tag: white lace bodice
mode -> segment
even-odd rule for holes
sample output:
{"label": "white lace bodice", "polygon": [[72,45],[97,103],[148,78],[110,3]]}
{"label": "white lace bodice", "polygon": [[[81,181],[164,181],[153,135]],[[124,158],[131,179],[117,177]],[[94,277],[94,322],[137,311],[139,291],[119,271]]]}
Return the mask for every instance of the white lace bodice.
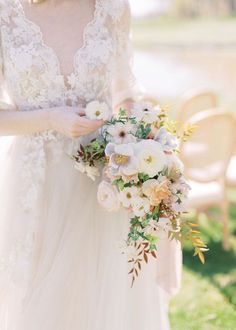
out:
{"label": "white lace bodice", "polygon": [[[127,0],[96,0],[96,7],[93,20],[85,27],[83,45],[75,54],[73,72],[66,76],[62,75],[58,58],[54,50],[46,45],[39,26],[27,19],[22,6],[21,0],[0,0],[0,81],[5,87],[16,108],[21,111],[28,111],[65,105],[84,105],[88,102],[95,99],[106,102],[111,107],[136,94],[136,84],[130,67],[131,57],[129,38],[130,15]],[[0,268],[10,271],[22,269],[23,277],[29,276],[28,266],[34,252],[34,239],[40,215],[37,206],[42,196],[42,188],[46,179],[46,169],[49,163],[59,161],[63,154],[72,152],[80,144],[80,139],[69,139],[55,132],[48,131],[27,136],[17,137],[14,146],[20,154],[16,167],[17,175],[21,180],[19,197],[22,201],[22,208],[25,212],[25,224],[26,228],[21,235],[13,237],[5,257],[0,259]],[[4,103],[1,102],[0,106],[4,109]],[[70,165],[73,171],[73,164]]]}
{"label": "white lace bodice", "polygon": [[[67,103],[74,105],[86,103],[94,99],[99,99],[105,101],[110,105],[112,104],[112,91],[111,86],[115,84],[116,73],[117,59],[126,53],[126,60],[122,64],[126,69],[129,64],[128,46],[129,36],[128,31],[129,19],[127,13],[127,2],[123,0],[96,0],[96,6],[93,20],[87,25],[84,31],[84,44],[76,53],[74,57],[74,71],[66,77],[61,74],[59,61],[54,50],[45,44],[40,28],[34,23],[26,18],[23,7],[20,0],[0,0],[1,16],[1,51],[4,77],[11,96],[16,106],[21,110],[26,110],[63,105]],[[123,88],[130,91],[130,85],[134,82],[126,75]]]}

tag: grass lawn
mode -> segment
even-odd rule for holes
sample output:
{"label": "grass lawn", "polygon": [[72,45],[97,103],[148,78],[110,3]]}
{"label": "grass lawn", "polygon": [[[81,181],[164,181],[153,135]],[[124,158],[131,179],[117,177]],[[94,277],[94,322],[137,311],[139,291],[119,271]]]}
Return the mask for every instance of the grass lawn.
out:
{"label": "grass lawn", "polygon": [[[209,211],[208,215],[202,214],[198,219],[203,234],[202,236],[207,243],[210,250],[207,254],[206,265],[201,265],[198,260],[192,257],[192,251],[186,246],[184,250],[184,262],[183,283],[181,293],[172,301],[171,308],[171,321],[173,330],[232,330],[236,329],[236,235],[236,205],[232,204],[230,212],[231,226],[233,234],[232,239],[232,249],[227,252],[222,249],[221,242],[221,226],[219,220],[219,214],[218,210],[214,208]],[[235,190],[230,196],[235,200]]]}

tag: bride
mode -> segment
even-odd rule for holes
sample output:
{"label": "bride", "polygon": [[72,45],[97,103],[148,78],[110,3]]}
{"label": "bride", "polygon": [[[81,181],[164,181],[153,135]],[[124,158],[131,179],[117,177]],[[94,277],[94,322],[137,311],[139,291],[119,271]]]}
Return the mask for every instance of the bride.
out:
{"label": "bride", "polygon": [[179,245],[164,238],[159,245],[158,260],[152,259],[131,289],[126,258],[120,253],[119,244],[126,237],[128,222],[125,213],[111,214],[105,212],[98,206],[96,196],[97,184],[75,170],[69,157],[85,139],[103,125],[103,121],[92,121],[84,117],[83,110],[87,103],[93,100],[105,101],[113,109],[123,104],[129,104],[137,95],[137,86],[130,67],[131,55],[129,40],[130,13],[127,0],[47,0],[43,1],[9,0],[0,0],[0,60],[1,84],[0,143],[0,330],[169,330],[168,313],[168,303],[170,296],[178,290],[181,265],[181,253]]}

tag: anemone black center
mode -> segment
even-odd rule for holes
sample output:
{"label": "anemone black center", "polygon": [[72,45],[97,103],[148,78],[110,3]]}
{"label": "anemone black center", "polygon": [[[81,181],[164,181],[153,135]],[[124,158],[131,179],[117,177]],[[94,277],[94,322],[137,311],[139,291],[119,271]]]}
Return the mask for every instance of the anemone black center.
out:
{"label": "anemone black center", "polygon": [[121,137],[125,137],[126,135],[127,134],[123,131],[121,131],[119,135]]}

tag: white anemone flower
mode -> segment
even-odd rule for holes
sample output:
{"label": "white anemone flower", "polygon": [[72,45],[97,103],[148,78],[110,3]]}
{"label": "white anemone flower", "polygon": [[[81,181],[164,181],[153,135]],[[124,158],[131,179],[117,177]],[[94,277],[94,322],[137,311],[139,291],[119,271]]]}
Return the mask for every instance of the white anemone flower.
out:
{"label": "white anemone flower", "polygon": [[132,110],[131,111],[132,115],[135,117],[139,120],[144,122],[148,124],[151,124],[157,121],[158,121],[159,118],[158,117],[161,111],[160,105],[155,107],[150,103],[146,102],[147,103],[140,103],[134,104],[134,106]]}
{"label": "white anemone flower", "polygon": [[151,177],[153,177],[163,170],[166,165],[166,156],[164,152],[160,143],[153,140],[144,140],[136,144],[137,157],[139,162],[139,166],[140,172],[142,172],[150,176]]}
{"label": "white anemone flower", "polygon": [[136,156],[135,157],[135,153],[134,146],[136,145],[131,143],[127,144],[121,144],[117,145],[112,143],[109,143],[106,148],[105,152],[106,154],[109,158],[109,162],[108,166],[109,168],[109,172],[113,174],[115,176],[120,175],[131,176],[137,174],[139,169],[138,166],[138,160]]}
{"label": "white anemone flower", "polygon": [[88,118],[92,120],[104,120],[104,121],[108,120],[111,116],[111,112],[108,105],[105,102],[93,101],[89,103],[88,103],[85,109],[85,113]]}
{"label": "white anemone flower", "polygon": [[139,194],[139,192],[140,192],[138,188],[133,186],[134,187],[127,187],[122,190],[119,194],[119,198],[121,202],[124,207],[129,208],[135,200]]}
{"label": "white anemone flower", "polygon": [[107,131],[109,134],[108,139],[114,142],[115,143],[120,144],[125,143],[136,142],[137,140],[135,136],[131,133],[134,133],[134,128],[136,127],[130,123],[121,123],[119,122],[114,125],[108,127]]}

